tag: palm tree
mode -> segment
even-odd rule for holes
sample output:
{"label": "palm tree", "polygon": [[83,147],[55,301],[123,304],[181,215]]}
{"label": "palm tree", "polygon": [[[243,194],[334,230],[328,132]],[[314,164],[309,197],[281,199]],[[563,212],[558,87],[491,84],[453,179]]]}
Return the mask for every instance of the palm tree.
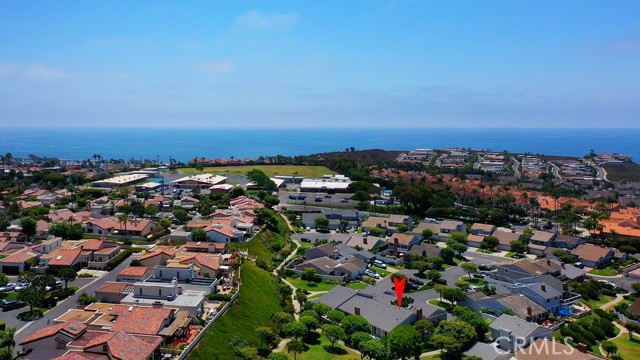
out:
{"label": "palm tree", "polygon": [[0,335],[0,348],[2,349],[2,353],[0,355],[0,359],[5,360],[13,360],[13,350],[16,344],[14,338],[16,330],[14,327],[8,326],[4,330]]}
{"label": "palm tree", "polygon": [[121,213],[123,214],[118,214],[117,217],[118,222],[124,229],[125,234],[127,234],[127,223],[129,219],[129,215],[126,213]]}

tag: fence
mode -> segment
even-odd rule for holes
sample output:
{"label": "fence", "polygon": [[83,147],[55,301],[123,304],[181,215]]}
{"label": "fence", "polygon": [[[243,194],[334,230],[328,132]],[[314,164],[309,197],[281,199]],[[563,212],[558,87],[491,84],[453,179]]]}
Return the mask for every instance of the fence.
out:
{"label": "fence", "polygon": [[185,360],[193,349],[195,348],[202,338],[206,332],[220,317],[224,315],[229,308],[240,295],[240,283],[238,289],[235,294],[231,297],[230,301],[208,322],[202,330],[182,353],[178,358],[178,360]]}

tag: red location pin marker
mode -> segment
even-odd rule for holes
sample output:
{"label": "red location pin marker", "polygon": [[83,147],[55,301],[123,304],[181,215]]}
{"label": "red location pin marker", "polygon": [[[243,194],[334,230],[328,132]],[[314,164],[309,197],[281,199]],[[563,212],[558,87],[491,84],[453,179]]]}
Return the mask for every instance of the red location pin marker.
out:
{"label": "red location pin marker", "polygon": [[401,306],[404,289],[405,284],[406,280],[406,277],[403,277],[402,280],[398,280],[397,278],[393,277],[393,278],[397,300],[399,310]]}

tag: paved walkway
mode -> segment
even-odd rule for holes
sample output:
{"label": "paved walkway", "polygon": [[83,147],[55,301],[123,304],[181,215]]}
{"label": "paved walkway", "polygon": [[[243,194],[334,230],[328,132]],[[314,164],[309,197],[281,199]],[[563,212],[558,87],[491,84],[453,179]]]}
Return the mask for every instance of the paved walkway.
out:
{"label": "paved walkway", "polygon": [[614,306],[619,302],[623,300],[625,294],[618,294],[615,299],[614,299],[611,301],[600,306],[599,308],[603,310],[607,311],[609,307],[613,307]]}

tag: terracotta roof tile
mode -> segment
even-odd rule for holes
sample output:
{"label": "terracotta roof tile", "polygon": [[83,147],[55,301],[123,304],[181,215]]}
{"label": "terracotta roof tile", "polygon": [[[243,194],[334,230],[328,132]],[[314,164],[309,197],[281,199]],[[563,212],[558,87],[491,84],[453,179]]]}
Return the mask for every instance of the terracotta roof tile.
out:
{"label": "terracotta roof tile", "polygon": [[96,338],[91,341],[84,346],[84,349],[89,349],[98,346],[106,344],[109,352],[115,359],[122,360],[142,360],[147,359],[160,344],[163,339],[159,337],[152,343],[143,340],[138,337],[129,334],[123,331],[116,331]]}
{"label": "terracotta roof tile", "polygon": [[81,255],[81,249],[58,249],[55,253],[55,257],[51,258],[51,259],[48,263],[49,266],[71,266],[75,263],[77,258]]}
{"label": "terracotta roof tile", "polygon": [[118,273],[118,275],[123,276],[134,276],[138,277],[143,276],[146,274],[149,269],[150,268],[144,267],[136,266],[132,266],[125,269]]}
{"label": "terracotta roof tile", "polygon": [[50,326],[36,330],[32,335],[22,340],[19,344],[22,345],[49,337],[53,336],[59,332],[59,331],[63,331],[75,336],[79,334],[83,331],[87,329],[86,325],[73,320],[66,322]]}

